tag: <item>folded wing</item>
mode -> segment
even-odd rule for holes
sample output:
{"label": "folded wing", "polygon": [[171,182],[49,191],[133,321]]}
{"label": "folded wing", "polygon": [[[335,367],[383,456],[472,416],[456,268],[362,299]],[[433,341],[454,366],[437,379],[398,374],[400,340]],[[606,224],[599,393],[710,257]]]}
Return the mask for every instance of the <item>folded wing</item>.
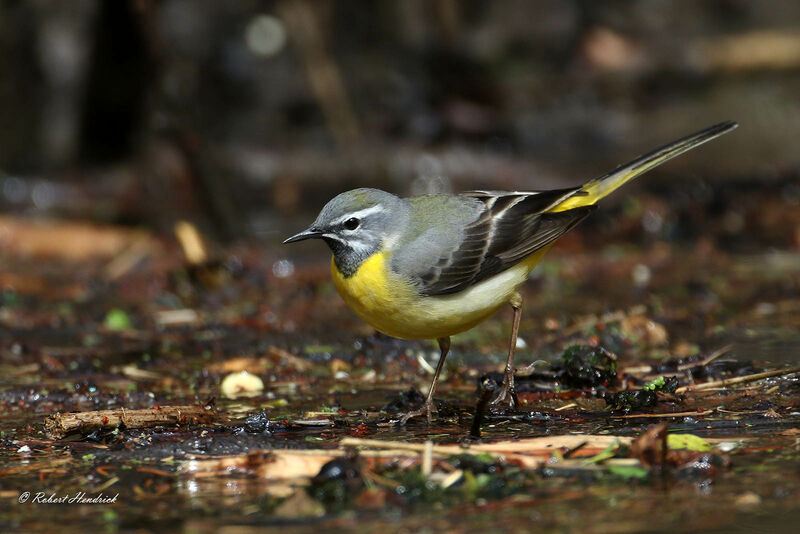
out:
{"label": "folded wing", "polygon": [[[464,227],[461,236],[453,246],[439,252],[437,261],[429,262],[415,273],[414,280],[423,295],[442,295],[459,292],[518,263],[528,256],[549,245],[592,212],[595,206],[586,206],[556,213],[547,213],[552,207],[577,194],[582,194],[580,187],[560,190],[532,192],[474,191],[461,194],[480,202],[482,206],[478,217]],[[422,242],[411,248],[421,249]]]}

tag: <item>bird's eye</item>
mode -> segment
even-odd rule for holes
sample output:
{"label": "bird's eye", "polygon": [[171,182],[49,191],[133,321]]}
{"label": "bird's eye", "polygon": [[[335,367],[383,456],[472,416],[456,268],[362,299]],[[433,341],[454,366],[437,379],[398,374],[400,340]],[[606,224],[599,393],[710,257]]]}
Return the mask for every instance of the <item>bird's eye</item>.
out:
{"label": "bird's eye", "polygon": [[358,218],[350,218],[345,221],[344,226],[347,230],[354,230],[359,227],[360,222]]}

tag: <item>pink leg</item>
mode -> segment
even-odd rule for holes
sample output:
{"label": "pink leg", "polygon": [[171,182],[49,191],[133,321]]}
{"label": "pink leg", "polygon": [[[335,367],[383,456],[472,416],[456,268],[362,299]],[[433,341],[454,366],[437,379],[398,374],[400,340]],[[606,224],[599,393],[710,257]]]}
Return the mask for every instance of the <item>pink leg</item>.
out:
{"label": "pink leg", "polygon": [[422,409],[410,412],[401,417],[400,424],[404,426],[410,418],[422,415],[426,415],[428,423],[432,423],[432,411],[434,411],[433,400],[434,393],[438,382],[439,376],[443,367],[445,360],[450,348],[450,337],[443,337],[437,339],[441,353],[435,372],[433,379],[431,383],[425,403]]}
{"label": "pink leg", "polygon": [[515,402],[514,371],[513,362],[521,316],[522,298],[519,293],[515,293],[512,297],[510,301],[513,311],[513,320],[507,361],[502,386],[498,396],[493,400],[491,404],[498,404],[504,402],[508,403],[509,407],[513,407]]}

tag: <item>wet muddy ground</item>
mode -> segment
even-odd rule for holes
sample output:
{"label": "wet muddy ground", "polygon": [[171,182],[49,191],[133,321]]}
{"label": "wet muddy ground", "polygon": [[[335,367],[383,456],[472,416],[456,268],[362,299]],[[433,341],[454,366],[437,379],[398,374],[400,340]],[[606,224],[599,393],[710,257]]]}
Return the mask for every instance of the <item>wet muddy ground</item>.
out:
{"label": "wet muddy ground", "polygon": [[[418,406],[439,352],[432,341],[398,341],[374,333],[345,308],[329,281],[326,252],[310,246],[288,251],[273,243],[244,243],[211,251],[208,260],[192,264],[172,238],[121,229],[2,218],[0,338],[0,526],[2,530],[49,531],[56,522],[66,531],[124,531],[164,529],[203,532],[258,529],[393,531],[539,530],[564,532],[731,531],[793,532],[800,517],[800,357],[800,225],[795,180],[769,190],[723,191],[702,198],[739,198],[723,210],[702,199],[664,205],[662,190],[611,209],[562,240],[528,281],[517,356],[519,406],[514,409],[485,407],[480,392],[497,381],[504,360],[511,313],[506,311],[455,339],[437,395],[438,413],[430,426],[421,419],[398,426],[399,415]],[[89,422],[53,420],[81,412]],[[287,221],[285,235],[304,223]]]}

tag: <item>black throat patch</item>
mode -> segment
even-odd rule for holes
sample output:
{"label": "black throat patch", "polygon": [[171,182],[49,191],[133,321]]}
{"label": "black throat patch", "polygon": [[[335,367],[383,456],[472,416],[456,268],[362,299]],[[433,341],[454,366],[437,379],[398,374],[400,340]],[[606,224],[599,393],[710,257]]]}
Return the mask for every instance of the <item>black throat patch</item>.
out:
{"label": "black throat patch", "polygon": [[344,278],[349,278],[355,274],[362,263],[374,253],[377,249],[357,251],[339,240],[323,237],[323,238],[333,253],[335,265]]}

